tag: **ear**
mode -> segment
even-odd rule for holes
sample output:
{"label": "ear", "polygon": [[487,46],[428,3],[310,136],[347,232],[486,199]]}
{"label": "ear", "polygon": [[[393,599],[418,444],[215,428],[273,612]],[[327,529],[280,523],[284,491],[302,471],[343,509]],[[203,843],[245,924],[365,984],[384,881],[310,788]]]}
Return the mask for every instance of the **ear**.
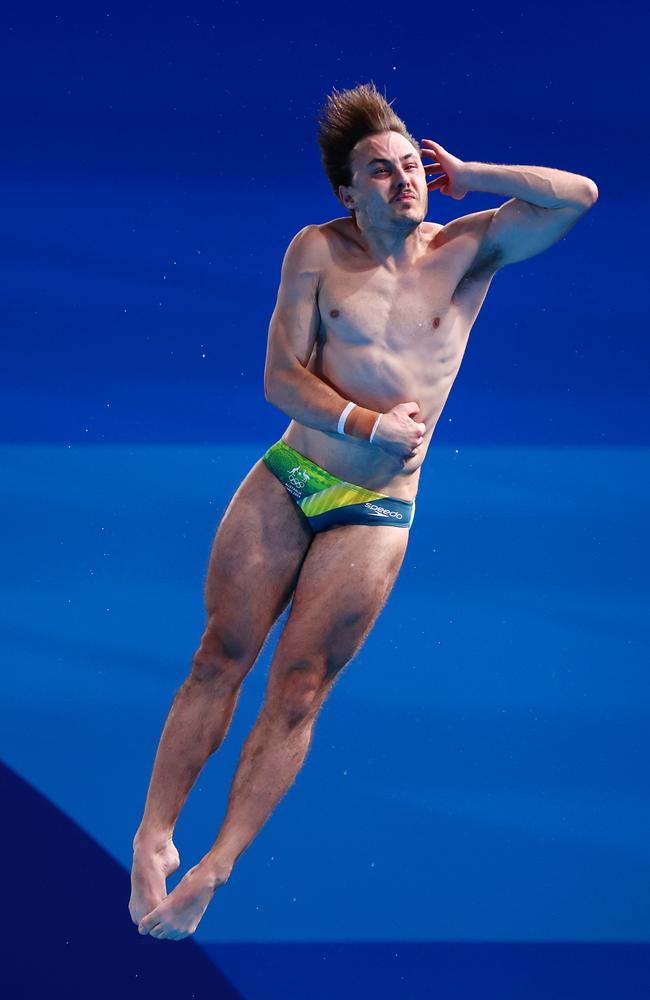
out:
{"label": "ear", "polygon": [[354,201],[354,196],[350,193],[350,189],[346,186],[340,185],[338,191],[339,198],[343,204],[348,210],[352,210],[356,207]]}

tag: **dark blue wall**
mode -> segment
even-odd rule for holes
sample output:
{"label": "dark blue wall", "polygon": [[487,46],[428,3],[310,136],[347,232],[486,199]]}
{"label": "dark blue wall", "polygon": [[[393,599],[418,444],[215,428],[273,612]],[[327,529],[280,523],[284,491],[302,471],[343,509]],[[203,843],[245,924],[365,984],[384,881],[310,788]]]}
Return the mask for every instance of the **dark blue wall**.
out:
{"label": "dark blue wall", "polygon": [[[0,169],[3,190],[0,406],[0,434],[3,441],[114,442],[260,440],[281,433],[287,421],[264,401],[262,387],[265,344],[284,250],[298,228],[346,213],[325,181],[315,137],[316,111],[330,90],[374,79],[417,138],[435,138],[461,159],[559,167],[595,178],[601,195],[595,207],[560,243],[536,258],[502,269],[493,282],[436,437],[439,443],[647,443],[649,429],[642,410],[650,347],[643,333],[645,312],[642,217],[647,203],[645,160],[647,99],[637,84],[634,47],[643,27],[640,7],[546,3],[543,8],[496,2],[430,8],[368,4],[319,10],[303,4],[253,8],[243,2],[192,6],[193,14],[143,3],[130,12],[108,7],[14,9],[5,20],[0,76],[4,148]],[[428,218],[441,221],[504,202],[504,197],[472,193],[460,202],[432,193]]]}

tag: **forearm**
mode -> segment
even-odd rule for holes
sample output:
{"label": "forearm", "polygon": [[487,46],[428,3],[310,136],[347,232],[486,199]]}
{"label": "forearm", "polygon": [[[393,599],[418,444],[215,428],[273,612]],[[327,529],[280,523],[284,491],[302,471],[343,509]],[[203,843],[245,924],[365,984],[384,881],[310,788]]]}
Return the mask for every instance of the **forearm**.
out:
{"label": "forearm", "polygon": [[[349,400],[338,393],[334,388],[301,365],[295,367],[274,377],[265,391],[266,399],[288,416],[309,427],[328,433],[337,434],[339,419]],[[344,427],[346,435],[368,440],[379,413],[356,404],[346,417]]]}
{"label": "forearm", "polygon": [[474,162],[466,162],[463,171],[464,185],[471,191],[481,191],[518,198],[541,207],[556,208],[572,205],[591,205],[599,193],[595,184],[589,177],[553,168],[534,166],[504,165]]}

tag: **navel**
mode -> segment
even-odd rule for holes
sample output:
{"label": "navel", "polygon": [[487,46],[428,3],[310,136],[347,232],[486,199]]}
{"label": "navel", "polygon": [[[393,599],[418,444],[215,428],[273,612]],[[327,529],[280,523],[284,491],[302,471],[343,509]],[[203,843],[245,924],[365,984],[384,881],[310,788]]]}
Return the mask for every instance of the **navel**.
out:
{"label": "navel", "polygon": [[432,321],[432,324],[433,328],[437,328],[440,324],[440,317],[436,316]]}
{"label": "navel", "polygon": [[337,318],[340,314],[338,309],[331,309],[329,315],[333,318]]}

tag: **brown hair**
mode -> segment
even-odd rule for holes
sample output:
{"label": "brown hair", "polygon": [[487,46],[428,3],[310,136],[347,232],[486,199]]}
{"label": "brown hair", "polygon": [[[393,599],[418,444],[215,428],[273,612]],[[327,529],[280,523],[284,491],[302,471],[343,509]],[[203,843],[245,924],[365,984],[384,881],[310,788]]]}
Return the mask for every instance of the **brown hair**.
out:
{"label": "brown hair", "polygon": [[409,132],[403,120],[394,113],[390,103],[378,92],[373,81],[367,84],[361,84],[352,89],[340,91],[334,88],[320,110],[318,121],[318,141],[321,151],[322,162],[329,182],[337,198],[340,185],[349,186],[352,179],[350,155],[355,144],[366,136],[391,130],[402,134],[419,151],[418,142]]}

